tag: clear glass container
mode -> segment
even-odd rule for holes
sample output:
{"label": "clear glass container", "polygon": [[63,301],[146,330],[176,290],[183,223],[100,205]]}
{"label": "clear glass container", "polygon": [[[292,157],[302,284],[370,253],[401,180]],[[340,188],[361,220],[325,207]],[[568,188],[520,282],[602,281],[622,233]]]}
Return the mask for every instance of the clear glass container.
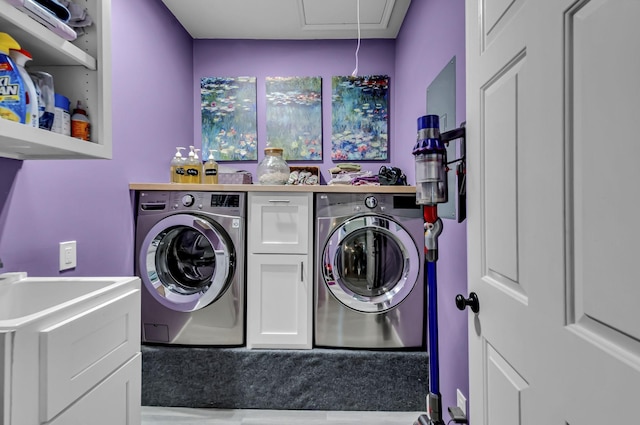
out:
{"label": "clear glass container", "polygon": [[265,156],[258,166],[257,171],[258,183],[261,185],[285,185],[289,179],[290,173],[290,169],[286,161],[282,158],[283,150],[282,148],[275,148],[265,148]]}

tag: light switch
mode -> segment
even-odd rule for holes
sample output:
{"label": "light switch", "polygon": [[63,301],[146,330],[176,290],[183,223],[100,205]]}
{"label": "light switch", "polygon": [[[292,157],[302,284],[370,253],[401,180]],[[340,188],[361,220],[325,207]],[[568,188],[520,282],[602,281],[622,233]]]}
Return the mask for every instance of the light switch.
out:
{"label": "light switch", "polygon": [[59,270],[61,271],[75,268],[77,260],[76,255],[76,241],[68,241],[66,242],[61,242],[59,250]]}

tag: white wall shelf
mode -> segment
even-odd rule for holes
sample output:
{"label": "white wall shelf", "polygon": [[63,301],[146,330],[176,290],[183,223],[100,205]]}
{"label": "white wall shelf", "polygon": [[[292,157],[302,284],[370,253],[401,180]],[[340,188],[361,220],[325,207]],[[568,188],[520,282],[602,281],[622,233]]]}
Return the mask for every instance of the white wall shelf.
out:
{"label": "white wall shelf", "polygon": [[0,120],[0,156],[15,159],[112,159],[111,108],[111,35],[110,0],[88,0],[84,5],[94,22],[85,35],[72,42],[63,39],[4,0],[0,0],[0,30],[9,34],[25,49],[33,55],[33,61],[27,63],[27,69],[45,71],[53,75],[55,92],[69,97],[72,109],[78,100],[86,107],[91,121],[91,143],[45,130],[32,128],[25,125],[5,120]]}

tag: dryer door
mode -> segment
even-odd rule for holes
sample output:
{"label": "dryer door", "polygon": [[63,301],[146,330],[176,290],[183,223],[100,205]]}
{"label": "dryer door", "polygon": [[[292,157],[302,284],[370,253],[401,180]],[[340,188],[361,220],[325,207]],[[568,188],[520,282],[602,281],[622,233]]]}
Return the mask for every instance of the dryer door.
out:
{"label": "dryer door", "polygon": [[208,305],[224,293],[235,271],[235,250],[226,232],[213,220],[200,216],[188,214],[177,214],[165,218],[153,226],[145,238],[140,250],[139,259],[141,278],[148,291],[163,305],[173,310],[187,312],[200,309]]}
{"label": "dryer door", "polygon": [[383,312],[396,306],[407,297],[415,285],[421,267],[418,249],[410,234],[398,223],[388,218],[374,215],[355,217],[344,222],[331,233],[325,245],[323,253],[323,274],[325,283],[336,298],[347,307],[362,312]]}

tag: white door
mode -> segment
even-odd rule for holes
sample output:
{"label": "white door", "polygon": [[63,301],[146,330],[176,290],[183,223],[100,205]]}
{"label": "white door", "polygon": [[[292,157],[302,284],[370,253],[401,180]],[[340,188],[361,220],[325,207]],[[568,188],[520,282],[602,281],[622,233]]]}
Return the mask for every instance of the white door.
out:
{"label": "white door", "polygon": [[469,291],[477,293],[480,304],[479,315],[469,312],[470,418],[471,425],[570,424],[639,423],[635,407],[640,395],[640,296],[639,259],[640,226],[637,221],[640,143],[635,125],[640,118],[640,0],[466,0],[468,176],[468,249]]}

